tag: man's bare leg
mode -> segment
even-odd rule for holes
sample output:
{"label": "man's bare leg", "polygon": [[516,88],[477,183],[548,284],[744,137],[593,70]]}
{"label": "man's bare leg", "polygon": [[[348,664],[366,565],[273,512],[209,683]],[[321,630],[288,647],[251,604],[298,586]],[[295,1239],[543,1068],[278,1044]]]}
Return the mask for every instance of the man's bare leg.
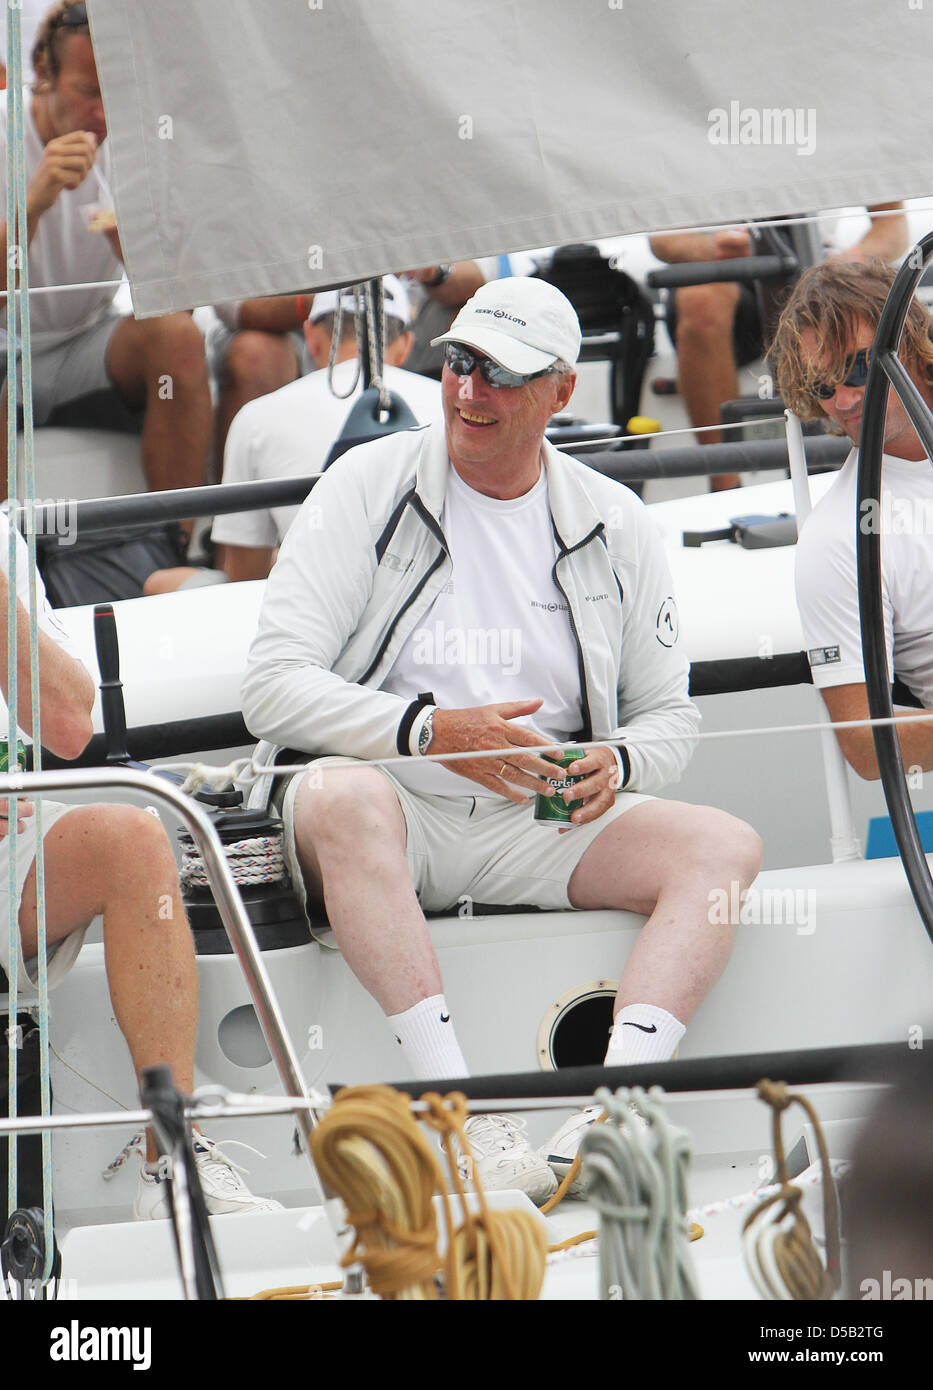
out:
{"label": "man's bare leg", "polygon": [[[150,813],[135,807],[102,805],[76,808],[60,818],[45,837],[46,915],[47,940],[51,945],[102,913],[107,976],[114,1013],[125,1038],[138,1078],[146,1067],[161,1064],[170,1066],[175,1084],[183,1093],[191,1091],[197,1023],[197,969],[192,939],[180,897],[177,869],[170,845],[160,821]],[[36,873],[34,864],[24,887],[19,919],[25,957],[36,954]],[[151,1132],[147,1132],[147,1158],[153,1163],[160,1153]]]}
{"label": "man's bare leg", "polygon": [[297,849],[311,897],[323,902],[342,953],[353,972],[389,1016],[402,1013],[424,999],[442,993],[441,976],[430,933],[417,899],[405,857],[406,827],[401,808],[389,782],[374,769],[333,766],[320,769],[321,786],[313,785],[314,770],[306,774],[296,798],[294,819]]}
{"label": "man's bare leg", "polygon": [[[734,282],[685,287],[678,290],[676,299],[677,315],[676,346],[678,361],[679,387],[693,427],[719,426],[721,402],[738,398],[739,384],[733,346],[733,328],[740,290]],[[739,487],[739,474],[714,475],[711,482],[713,491]],[[721,430],[710,429],[698,437],[702,444],[721,443]]]}
{"label": "man's bare leg", "polygon": [[142,441],[143,462],[150,491],[195,486],[204,483],[210,454],[213,425],[213,414],[202,334],[188,313],[176,313],[144,320],[123,318],[115,328],[108,347],[107,368],[113,384],[130,407],[145,407]]}
{"label": "man's bare leg", "polygon": [[639,804],[609,824],[584,853],[570,879],[568,894],[575,909],[616,908],[649,915],[622,972],[614,1012],[634,1003],[650,1003],[666,1010],[683,1024],[688,1023],[721,974],[732,948],[736,926],[711,923],[713,895],[736,881],[740,894],[750,886],[761,865],[761,842],[751,827],[720,810],[661,800]]}
{"label": "man's bare leg", "polygon": [[272,392],[297,379],[299,372],[299,362],[292,339],[288,336],[255,330],[241,330],[230,341],[220,378],[220,388],[216,412],[215,471],[218,481],[222,476],[223,454],[228,431],[235,414],[249,401]]}

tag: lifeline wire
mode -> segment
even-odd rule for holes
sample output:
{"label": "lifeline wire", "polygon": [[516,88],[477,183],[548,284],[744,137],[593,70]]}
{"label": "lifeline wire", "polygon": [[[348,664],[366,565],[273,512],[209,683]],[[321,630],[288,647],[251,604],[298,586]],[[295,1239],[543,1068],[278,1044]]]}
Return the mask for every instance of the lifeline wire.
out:
{"label": "lifeline wire", "polygon": [[[28,294],[28,237],[20,9],[8,6],[8,81],[13,94],[8,93],[8,381],[11,393],[8,403],[8,429],[12,442],[8,455],[8,494],[12,504],[17,500],[16,377],[9,367],[11,354],[15,358],[17,322],[21,332],[22,392],[23,399],[26,526],[28,549],[29,640],[31,692],[31,722],[35,771],[41,771],[41,741],[36,570],[34,445],[30,310]],[[40,1109],[43,1116],[51,1112],[42,796],[37,796],[34,807],[36,843],[37,925],[37,976],[40,1070]],[[45,1248],[43,1283],[51,1276],[53,1252],[51,1135],[42,1131],[43,1216]],[[11,522],[8,617],[9,665],[17,670],[18,587],[16,573],[16,528]],[[16,880],[16,811],[9,819],[9,846],[10,958],[18,960],[18,934]],[[18,756],[18,690],[15,678],[9,678],[9,728],[8,767]],[[16,1164],[11,1162],[8,1206],[11,1213],[16,1202],[17,1182]],[[9,254],[10,227],[16,230],[16,254],[12,265]],[[15,1026],[18,999],[11,988],[10,1010]],[[14,268],[19,270],[19,292],[11,295]],[[16,1077],[11,1066],[11,1086],[15,1092]],[[18,1032],[14,1026],[11,1041],[18,1041]],[[9,306],[15,311],[12,324],[9,320]],[[9,151],[13,151],[12,179]]]}
{"label": "lifeline wire", "polygon": [[[8,8],[7,17],[8,76],[7,81],[7,372],[8,404],[8,497],[16,498],[17,477],[17,323],[16,266],[21,254],[17,212],[15,150],[22,141],[21,57],[20,14],[17,8]],[[8,980],[9,1008],[7,1038],[8,1044],[8,1117],[13,1118],[17,1113],[18,1053],[18,928],[14,889],[17,822],[15,808],[10,797],[7,811],[14,810],[8,821],[9,872],[10,884],[8,911]],[[9,529],[8,574],[9,597],[7,618],[8,648],[8,701],[10,750],[17,750],[17,689],[16,530],[11,524]],[[17,1206],[17,1138],[12,1132],[8,1139],[8,1218]],[[11,241],[15,246],[15,254],[10,254]]]}
{"label": "lifeline wire", "polygon": [[[628,746],[635,747],[652,743],[693,742],[710,740],[870,727],[895,726],[910,721],[933,722],[932,712],[848,721],[834,721],[784,726],[767,726],[748,729],[699,731],[694,734],[642,735]],[[169,762],[160,764],[160,771],[187,772],[191,775],[181,790],[195,794],[205,784],[217,791],[235,782],[250,785],[264,775],[287,775],[307,771],[309,764],[259,764],[245,757],[218,768],[201,763]],[[465,752],[421,755],[425,761],[449,762],[485,758],[501,760],[511,755],[560,751],[570,748],[590,749],[610,746],[614,742],[625,742],[623,728],[614,739],[523,746],[512,744],[499,749],[470,750]],[[411,756],[397,756],[365,760],[369,766],[411,765]]]}

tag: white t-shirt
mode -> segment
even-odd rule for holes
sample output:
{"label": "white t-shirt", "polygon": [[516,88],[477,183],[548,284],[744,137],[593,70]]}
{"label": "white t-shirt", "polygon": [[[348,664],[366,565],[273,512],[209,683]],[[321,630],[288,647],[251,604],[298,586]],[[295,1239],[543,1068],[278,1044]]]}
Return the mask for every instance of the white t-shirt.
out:
{"label": "white t-shirt", "polygon": [[928,708],[933,706],[933,469],[929,460],[911,461],[885,454],[883,461],[880,512],[857,515],[857,450],[853,449],[831,488],[805,522],[796,550],[797,599],[814,682],[819,687],[864,683],[857,589],[856,524],[880,528],[885,636],[889,667]]}
{"label": "white t-shirt", "polygon": [[[327,369],[321,369],[246,404],[234,417],[225,444],[223,482],[259,481],[282,477],[299,477],[320,472],[356,399],[361,395],[361,381],[349,399],[336,398],[329,389]],[[298,504],[216,517],[212,530],[213,541],[245,547],[277,547],[300,509]],[[441,414],[440,382],[388,365],[384,372],[385,384],[408,404],[419,425]],[[337,391],[346,391],[357,368],[356,358],[336,364],[333,377]]]}
{"label": "white t-shirt", "polygon": [[[400,651],[381,688],[410,700],[430,691],[442,708],[461,708],[542,696],[544,702],[535,715],[515,721],[556,742],[567,741],[583,724],[578,654],[566,599],[554,582],[553,569],[558,551],[551,521],[545,471],[531,490],[517,499],[495,500],[470,488],[451,466],[441,523],[453,562],[452,578]],[[497,795],[438,765],[417,760],[393,767],[393,774],[413,791],[441,795]]]}
{"label": "white t-shirt", "polygon": [[[99,146],[96,163],[77,190],[63,190],[54,204],[40,219],[28,253],[29,288],[123,280],[123,267],[103,233],[90,231],[87,224],[96,210],[113,209],[112,174],[108,141]],[[31,294],[30,308],[33,348],[37,351],[54,346],[107,316],[119,286],[108,288],[68,290],[51,294]],[[33,121],[31,92],[24,91],[26,184],[40,164],[45,147]],[[0,165],[4,191],[7,150],[5,102],[0,101]],[[0,315],[0,341],[5,349],[6,309]],[[0,217],[5,218],[5,205]]]}
{"label": "white t-shirt", "polygon": [[[81,661],[80,653],[48,603],[41,577],[37,574],[38,627],[76,660]],[[17,596],[28,613],[29,607],[28,555],[25,542],[20,534],[17,538]],[[5,510],[0,510],[0,569],[4,575],[9,576],[9,520]],[[0,690],[0,740],[7,741],[9,736],[9,710],[3,695]],[[20,714],[29,710],[28,694],[21,686],[17,695]],[[0,678],[5,687],[7,680],[7,674],[5,669]],[[0,615],[0,621],[6,623],[6,612]],[[30,741],[28,735],[22,735],[25,741]]]}

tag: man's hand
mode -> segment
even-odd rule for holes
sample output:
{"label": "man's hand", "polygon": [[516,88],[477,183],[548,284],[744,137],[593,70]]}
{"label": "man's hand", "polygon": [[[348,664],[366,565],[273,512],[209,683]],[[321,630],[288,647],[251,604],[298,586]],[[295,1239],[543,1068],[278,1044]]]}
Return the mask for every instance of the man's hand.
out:
{"label": "man's hand", "polygon": [[533,794],[550,792],[543,779],[555,777],[555,766],[538,755],[518,751],[539,746],[552,746],[546,738],[513,722],[517,718],[535,713],[543,702],[541,698],[459,709],[437,709],[433,722],[433,739],[427,751],[430,755],[507,748],[511,743],[516,751],[505,758],[459,759],[442,765],[458,775],[470,779],[518,804],[527,804],[530,798],[522,792],[521,787]]}
{"label": "man's hand", "polygon": [[63,189],[75,189],[81,185],[96,162],[98,148],[94,136],[85,131],[77,131],[53,139],[45,146],[41,160],[29,184],[27,203],[38,212],[45,212],[56,202]]}
{"label": "man's hand", "polygon": [[[564,770],[564,776],[584,779],[565,792],[560,794],[566,803],[583,799],[584,805],[572,813],[571,820],[574,825],[587,823],[596,820],[613,805],[620,780],[619,762],[612,750],[606,746],[587,749],[584,758],[574,761],[570,767]],[[559,833],[565,833],[572,827],[562,826]]]}
{"label": "man's hand", "polygon": [[0,798],[0,840],[9,834],[11,807],[15,807],[17,818],[17,831],[22,832],[25,828],[25,818],[34,815],[34,807],[33,803],[19,799]]}

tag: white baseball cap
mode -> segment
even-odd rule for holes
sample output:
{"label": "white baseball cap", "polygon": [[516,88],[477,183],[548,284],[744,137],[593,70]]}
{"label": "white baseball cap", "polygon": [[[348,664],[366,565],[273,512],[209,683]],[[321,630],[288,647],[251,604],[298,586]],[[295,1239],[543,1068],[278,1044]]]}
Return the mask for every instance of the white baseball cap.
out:
{"label": "white baseball cap", "polygon": [[[410,325],[411,315],[409,296],[403,283],[395,275],[383,276],[383,286],[385,314],[398,320],[406,326]],[[308,323],[314,323],[326,316],[336,312],[338,304],[338,291],[329,290],[315,294],[308,318]],[[341,305],[345,313],[352,314],[357,313],[357,301],[355,293],[350,288],[339,291]]]}
{"label": "white baseball cap", "polygon": [[573,366],[580,352],[581,332],[576,312],[567,297],[553,285],[537,277],[509,277],[486,282],[461,309],[448,332],[432,340],[432,345],[455,341],[473,348],[509,370],[524,375],[542,371],[559,359]]}

